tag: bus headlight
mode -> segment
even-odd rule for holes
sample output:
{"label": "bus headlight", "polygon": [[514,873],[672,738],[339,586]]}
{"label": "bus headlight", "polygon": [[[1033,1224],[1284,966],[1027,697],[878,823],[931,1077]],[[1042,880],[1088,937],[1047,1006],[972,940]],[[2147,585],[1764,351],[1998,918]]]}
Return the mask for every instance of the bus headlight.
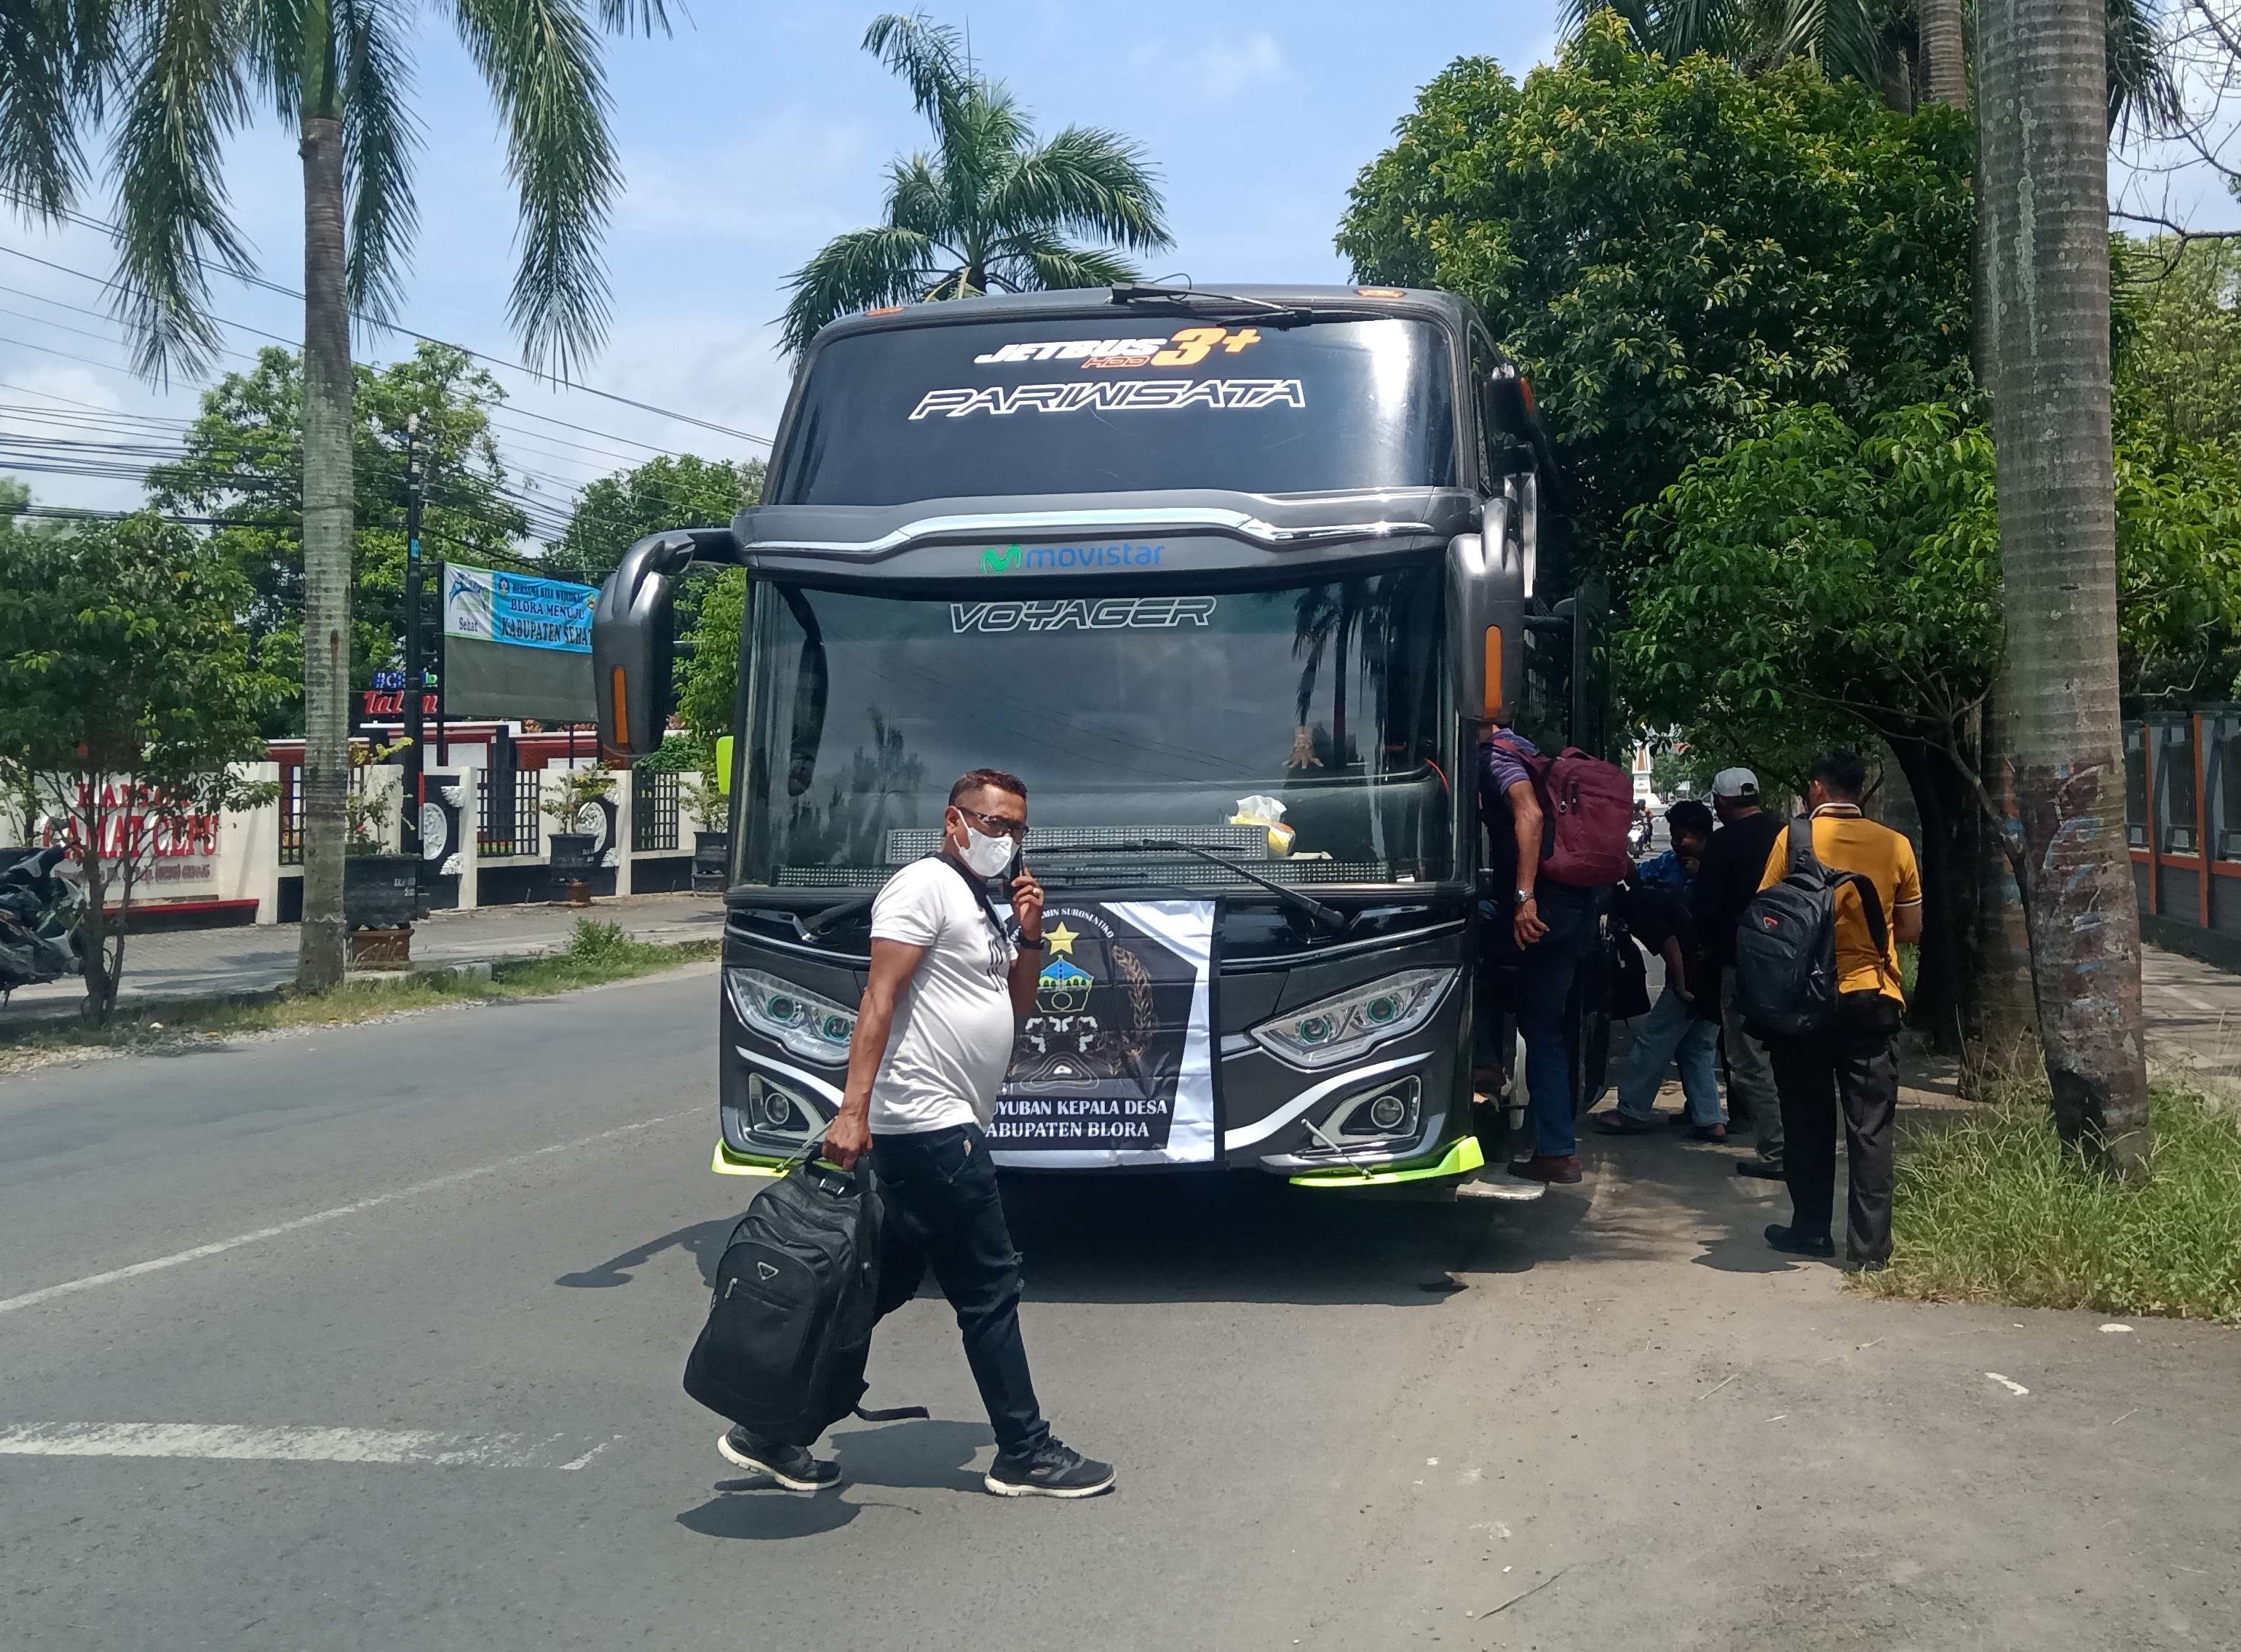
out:
{"label": "bus headlight", "polygon": [[1378,1045],[1420,1027],[1435,1012],[1456,973],[1453,969],[1418,969],[1401,972],[1264,1021],[1250,1030],[1250,1037],[1288,1065],[1314,1070],[1353,1060]]}
{"label": "bus headlight", "polygon": [[737,1015],[745,1025],[776,1041],[793,1054],[824,1066],[845,1065],[855,1026],[855,1012],[759,971],[731,967],[725,972],[726,990]]}

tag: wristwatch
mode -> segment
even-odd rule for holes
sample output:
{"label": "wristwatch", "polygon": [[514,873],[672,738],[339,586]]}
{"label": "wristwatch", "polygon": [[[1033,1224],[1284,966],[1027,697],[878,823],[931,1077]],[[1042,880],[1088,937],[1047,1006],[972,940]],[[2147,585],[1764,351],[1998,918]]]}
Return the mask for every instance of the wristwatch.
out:
{"label": "wristwatch", "polygon": [[1537,900],[1534,890],[1516,889],[1514,893],[1517,904],[1521,905]]}

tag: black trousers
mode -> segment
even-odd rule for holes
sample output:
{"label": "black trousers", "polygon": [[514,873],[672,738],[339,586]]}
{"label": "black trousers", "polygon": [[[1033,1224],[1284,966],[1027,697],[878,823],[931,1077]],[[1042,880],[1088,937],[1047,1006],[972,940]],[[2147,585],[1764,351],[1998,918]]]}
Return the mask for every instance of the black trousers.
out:
{"label": "black trousers", "polygon": [[986,1138],[977,1126],[960,1126],[926,1133],[877,1137],[872,1156],[884,1212],[879,1313],[882,1317],[914,1296],[928,1268],[956,1314],[967,1359],[1001,1453],[1014,1454],[1035,1449],[1049,1435],[1033,1387],[1017,1311],[1021,1293],[1020,1259],[1012,1242]]}
{"label": "black trousers", "polygon": [[[1832,1233],[1837,1118],[1843,1116],[1849,1168],[1847,1256],[1855,1264],[1885,1261],[1890,1254],[1892,1194],[1895,1173],[1893,1128],[1896,1099],[1896,1011],[1879,1005],[1846,1005],[1846,1018],[1837,1029],[1811,1038],[1767,1040],[1786,1137],[1783,1161],[1796,1230],[1811,1236]],[[1848,1000],[1880,995],[1847,994]]]}

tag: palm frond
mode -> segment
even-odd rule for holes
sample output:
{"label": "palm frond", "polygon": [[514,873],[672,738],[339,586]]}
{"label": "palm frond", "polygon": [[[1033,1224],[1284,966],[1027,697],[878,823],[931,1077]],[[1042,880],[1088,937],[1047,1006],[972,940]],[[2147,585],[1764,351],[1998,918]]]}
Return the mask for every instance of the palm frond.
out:
{"label": "palm frond", "polygon": [[198,372],[219,345],[218,330],[207,313],[207,263],[215,262],[237,273],[252,273],[253,263],[230,217],[222,168],[224,142],[251,113],[240,69],[244,39],[232,0],[174,0],[142,14],[121,48],[139,68],[125,94],[124,111],[114,137],[117,273],[113,309],[133,335],[136,369],[162,382],[174,371]]}
{"label": "palm frond", "polygon": [[1887,0],[1823,0],[1822,28],[1812,53],[1831,77],[1854,80],[1871,87],[1880,87],[1890,48],[1887,28],[1891,10]]}
{"label": "palm frond", "polygon": [[342,80],[346,176],[350,195],[347,286],[351,308],[382,320],[392,317],[401,298],[398,280],[418,224],[411,179],[411,162],[420,143],[418,124],[404,104],[411,85],[411,68],[399,48],[398,36],[411,22],[398,0],[339,0],[334,8]]}
{"label": "palm frond", "polygon": [[610,33],[624,34],[635,33],[651,37],[657,33],[667,37],[672,32],[666,0],[599,0],[599,10],[600,26]]}
{"label": "palm frond", "polygon": [[598,244],[620,176],[607,123],[611,105],[592,26],[580,0],[455,0],[455,22],[472,57],[487,83],[508,129],[508,172],[518,192],[520,260],[509,299],[509,312],[532,366],[565,378],[603,342],[610,313],[608,284]]}
{"label": "palm frond", "polygon": [[1017,155],[1033,141],[1033,127],[1012,95],[1004,88],[982,82],[964,90],[951,105],[948,120],[938,129],[941,174],[947,192],[949,221],[962,225],[982,217],[990,192],[1015,163]]}
{"label": "palm frond", "polygon": [[953,26],[934,23],[925,12],[883,15],[870,23],[861,43],[862,49],[878,56],[885,67],[901,77],[911,90],[916,110],[942,126],[953,104],[971,87],[973,78],[962,35]]}
{"label": "palm frond", "polygon": [[2151,135],[2172,131],[2184,124],[2185,110],[2152,7],[2140,0],[2106,0],[2106,59],[2108,123],[2112,134],[2131,135],[2135,130]]}
{"label": "palm frond", "polygon": [[1113,133],[1095,129],[1070,127],[1020,157],[987,197],[987,216],[1000,229],[1042,224],[1142,251],[1154,251],[1172,244],[1153,170],[1141,147]]}
{"label": "palm frond", "polygon": [[[1732,0],[1669,0],[1653,11],[1649,30],[1658,49],[1673,61],[1698,51],[1728,55],[1738,45],[1740,7]],[[1641,24],[1635,24],[1638,36],[1642,31]]]}
{"label": "palm frond", "polygon": [[99,124],[117,38],[117,7],[109,0],[18,0],[0,9],[0,184],[27,215],[52,221],[70,204],[84,177],[84,160],[79,133]]}
{"label": "palm frond", "polygon": [[834,238],[786,279],[793,295],[780,319],[782,350],[790,356],[798,355],[822,327],[842,315],[888,304],[909,302],[924,296],[927,280],[933,274],[937,247],[928,237],[916,231],[891,225],[848,232]]}
{"label": "palm frond", "polygon": [[1076,249],[1053,234],[1031,232],[1006,238],[988,260],[991,276],[1015,290],[1068,289],[1130,284],[1142,278],[1140,269],[1114,249]]}
{"label": "palm frond", "polygon": [[948,231],[947,185],[936,164],[921,152],[891,164],[886,203],[886,223],[892,226],[912,230],[937,239]]}

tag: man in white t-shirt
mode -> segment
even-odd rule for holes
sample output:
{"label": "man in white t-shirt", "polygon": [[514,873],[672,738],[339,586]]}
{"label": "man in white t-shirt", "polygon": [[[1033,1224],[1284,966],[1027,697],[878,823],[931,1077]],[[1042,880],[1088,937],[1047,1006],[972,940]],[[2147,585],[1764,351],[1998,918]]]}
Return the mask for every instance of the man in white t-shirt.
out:
{"label": "man in white t-shirt", "polygon": [[[880,1312],[884,1314],[912,1298],[928,1268],[956,1313],[966,1353],[996,1436],[997,1455],[984,1482],[996,1495],[1082,1497],[1107,1490],[1114,1481],[1111,1466],[1083,1457],[1053,1436],[1034,1392],[1019,1321],[1020,1259],[1009,1235],[986,1134],[1012,1053],[1018,1019],[1033,1012],[1041,963],[1044,891],[1016,859],[1027,830],[1026,787],[1013,775],[986,768],[966,773],[951,790],[942,852],[905,866],[883,887],[872,909],[871,973],[859,1010],[841,1106],[825,1138],[824,1156],[846,1168],[870,1153],[884,1207]],[[769,1473],[791,1489],[809,1490],[838,1479],[837,1466],[735,1428],[719,1447],[731,1461]],[[1007,873],[1016,945],[996,911],[986,885]]]}

